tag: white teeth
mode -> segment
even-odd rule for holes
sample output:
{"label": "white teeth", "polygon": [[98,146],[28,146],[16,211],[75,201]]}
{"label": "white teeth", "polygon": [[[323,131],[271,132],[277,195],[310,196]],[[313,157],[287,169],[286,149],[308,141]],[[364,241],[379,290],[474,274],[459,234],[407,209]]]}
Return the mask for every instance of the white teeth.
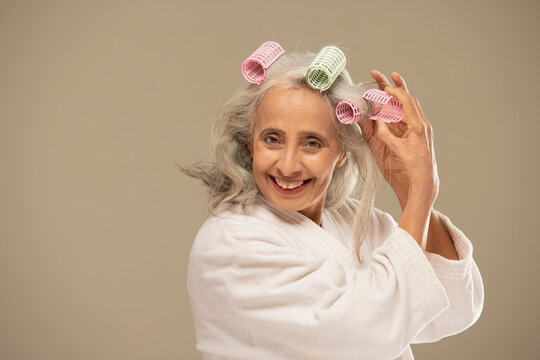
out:
{"label": "white teeth", "polygon": [[281,182],[278,178],[274,178],[279,186],[285,189],[292,189],[296,188],[300,186],[305,182],[303,181],[289,183]]}

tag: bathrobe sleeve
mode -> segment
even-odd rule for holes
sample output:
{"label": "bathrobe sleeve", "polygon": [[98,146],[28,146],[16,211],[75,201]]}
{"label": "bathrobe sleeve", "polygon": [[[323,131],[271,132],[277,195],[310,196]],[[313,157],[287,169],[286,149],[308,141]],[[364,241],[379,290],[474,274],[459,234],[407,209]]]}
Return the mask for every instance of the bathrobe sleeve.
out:
{"label": "bathrobe sleeve", "polygon": [[232,359],[262,359],[361,360],[394,359],[404,352],[414,338],[450,305],[444,288],[423,251],[409,233],[396,226],[373,253],[369,266],[355,268],[347,267],[339,260],[327,254],[314,254],[287,245],[287,240],[268,225],[214,219],[207,221],[196,237],[190,256],[188,284],[197,339],[197,349],[205,353]]}
{"label": "bathrobe sleeve", "polygon": [[[424,343],[437,341],[444,337],[450,336],[461,332],[473,325],[478,319],[483,309],[484,297],[484,290],[482,278],[476,263],[473,258],[473,246],[470,240],[455,226],[451,222],[448,217],[436,211],[447,230],[455,246],[458,256],[458,260],[451,260],[434,253],[424,252],[436,275],[444,288],[449,300],[449,307],[432,321],[428,323],[422,331],[414,337],[411,343]],[[387,229],[391,229],[398,224],[390,215],[379,211],[379,218]]]}
{"label": "bathrobe sleeve", "polygon": [[447,216],[437,212],[454,243],[458,256],[458,260],[451,260],[434,253],[425,252],[438,278],[443,285],[450,302],[450,306],[424,328],[414,339],[413,343],[435,342],[444,337],[460,333],[474,324],[479,318],[483,308],[484,298],[484,288],[482,278],[478,267],[473,258],[473,247],[471,241],[455,226],[451,222]]}

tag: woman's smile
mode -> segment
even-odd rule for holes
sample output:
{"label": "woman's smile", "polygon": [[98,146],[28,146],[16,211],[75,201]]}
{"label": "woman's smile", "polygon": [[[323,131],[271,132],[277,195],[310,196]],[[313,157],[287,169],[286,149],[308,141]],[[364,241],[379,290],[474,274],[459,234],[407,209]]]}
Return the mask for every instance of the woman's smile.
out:
{"label": "woman's smile", "polygon": [[300,192],[305,189],[305,188],[312,179],[300,180],[286,180],[270,175],[269,176],[277,191],[281,193],[291,195],[296,194]]}

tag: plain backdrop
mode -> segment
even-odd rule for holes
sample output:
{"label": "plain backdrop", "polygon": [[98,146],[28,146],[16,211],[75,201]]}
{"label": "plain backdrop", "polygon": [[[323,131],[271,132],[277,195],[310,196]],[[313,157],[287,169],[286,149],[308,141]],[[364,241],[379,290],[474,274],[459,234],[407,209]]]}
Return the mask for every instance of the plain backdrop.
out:
{"label": "plain backdrop", "polygon": [[[208,215],[205,190],[196,180],[182,176],[173,164],[209,159],[208,132],[221,106],[245,83],[240,71],[241,62],[266,40],[278,41],[287,51],[319,51],[324,45],[339,45],[347,55],[347,68],[356,82],[369,81],[372,67],[386,73],[401,72],[433,127],[441,190],[435,206],[470,238],[485,287],[484,311],[477,323],[462,333],[431,344],[412,345],[416,359],[537,359],[540,298],[538,217],[539,191],[539,64],[540,6],[538,1],[229,1],[0,1],[0,358],[8,360],[202,359],[197,351],[186,283],[187,260],[195,234]],[[379,193],[377,206],[400,218],[399,204],[388,186]]]}

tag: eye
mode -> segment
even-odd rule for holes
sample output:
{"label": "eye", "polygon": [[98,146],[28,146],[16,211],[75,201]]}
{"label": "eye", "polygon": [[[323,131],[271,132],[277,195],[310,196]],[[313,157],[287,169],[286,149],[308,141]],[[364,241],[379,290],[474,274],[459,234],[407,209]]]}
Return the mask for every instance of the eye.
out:
{"label": "eye", "polygon": [[311,140],[306,143],[306,147],[307,147],[311,149],[318,149],[322,147],[322,144],[319,142],[315,140]]}
{"label": "eye", "polygon": [[275,144],[279,143],[279,141],[275,136],[269,135],[271,136],[266,136],[263,140],[265,143],[270,144]]}

